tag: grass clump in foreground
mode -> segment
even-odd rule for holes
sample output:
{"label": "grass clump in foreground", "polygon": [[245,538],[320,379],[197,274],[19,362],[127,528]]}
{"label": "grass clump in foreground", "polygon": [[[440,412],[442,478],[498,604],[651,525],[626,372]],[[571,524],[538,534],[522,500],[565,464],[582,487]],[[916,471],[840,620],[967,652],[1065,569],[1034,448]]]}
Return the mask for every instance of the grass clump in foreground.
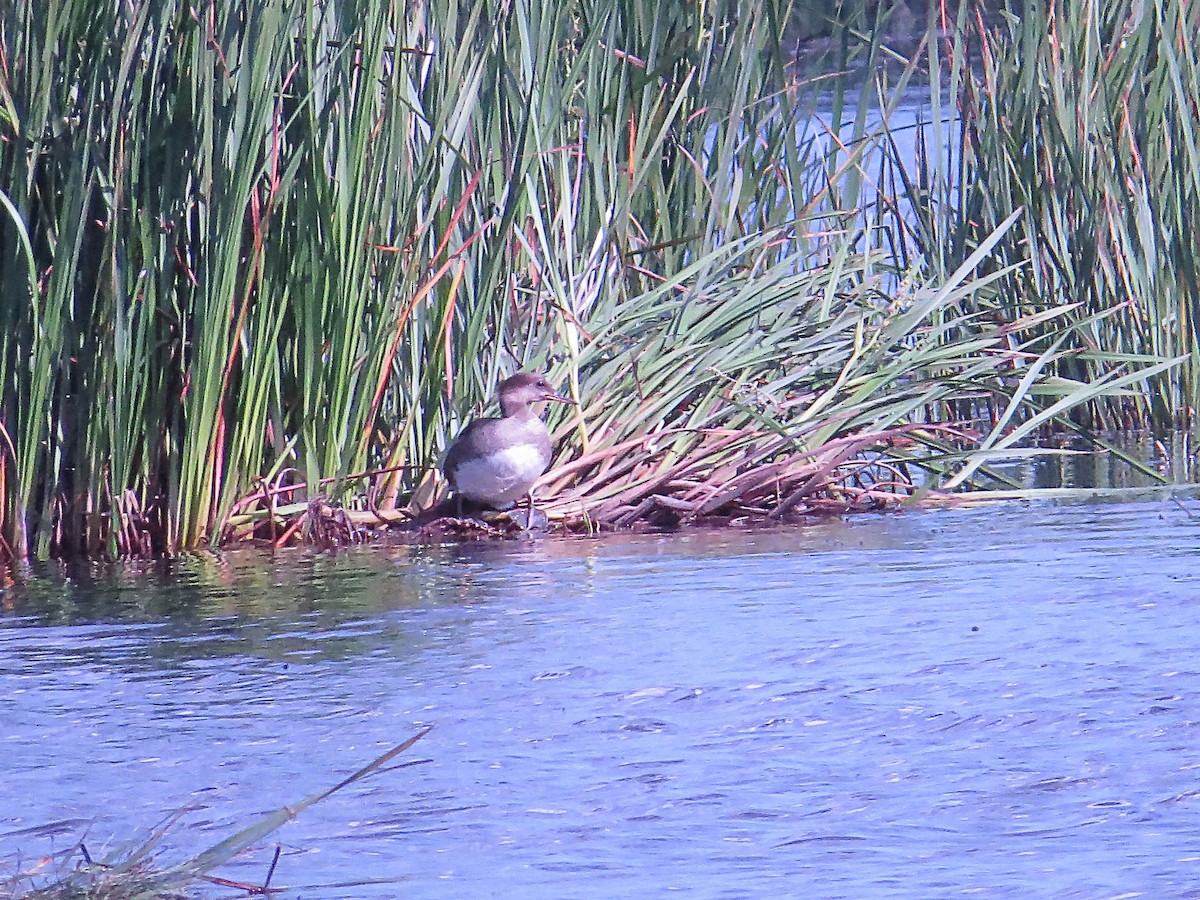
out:
{"label": "grass clump in foreground", "polygon": [[264,816],[249,826],[185,862],[165,867],[157,867],[153,854],[164,835],[186,812],[173,815],[140,846],[126,854],[108,861],[93,861],[81,844],[69,851],[73,858],[78,850],[83,861],[65,873],[47,876],[43,870],[52,860],[44,860],[32,869],[0,880],[0,896],[23,900],[182,900],[189,887],[201,882],[243,891],[248,895],[268,895],[282,890],[269,886],[279,858],[278,848],[262,885],[248,885],[211,875],[215,869],[252,847],[305,810],[335,793],[367,777],[387,770],[385,766],[428,734],[433,726],[428,726],[335,785]]}
{"label": "grass clump in foreground", "polygon": [[[787,49],[788,24],[808,8],[785,2],[614,4],[580,0],[399,4],[379,0],[134,1],[39,0],[0,11],[0,554],[11,556],[148,554],[257,537],[275,543],[353,535],[363,523],[405,522],[438,496],[434,464],[451,437],[515,367],[544,368],[583,405],[554,423],[563,453],[542,496],[566,527],[624,526],[661,517],[779,517],[810,508],[883,503],[911,492],[915,466],[931,486],[967,482],[987,460],[1073,411],[1128,396],[1175,360],[1148,346],[1112,356],[1094,348],[1095,337],[1124,312],[1051,294],[1013,301],[1030,262],[1013,236],[1028,226],[1025,206],[985,219],[950,201],[952,155],[937,134],[918,165],[903,156],[890,120],[919,69],[928,68],[931,102],[941,108],[941,20],[931,11],[930,39],[893,81],[875,80],[888,6],[830,24],[830,77],[801,75]],[[852,93],[844,69],[868,72]]]}

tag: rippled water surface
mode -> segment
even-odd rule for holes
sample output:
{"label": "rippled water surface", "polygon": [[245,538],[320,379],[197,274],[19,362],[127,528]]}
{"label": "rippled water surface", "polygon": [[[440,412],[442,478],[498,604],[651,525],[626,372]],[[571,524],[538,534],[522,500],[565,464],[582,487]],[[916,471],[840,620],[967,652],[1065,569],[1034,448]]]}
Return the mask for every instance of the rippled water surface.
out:
{"label": "rippled water surface", "polygon": [[[275,833],[284,850],[274,881],[295,897],[655,897],[671,891],[696,897],[1200,896],[1200,523],[1172,504],[1020,505],[860,518],[799,529],[459,547],[201,558],[134,570],[47,571],[0,595],[0,859],[8,867],[86,837],[92,853],[144,835],[166,812],[195,806],[165,842],[168,859],[200,850],[270,810],[330,785],[428,723],[435,728],[391,770],[345,789]],[[261,881],[270,846],[221,873]]]}

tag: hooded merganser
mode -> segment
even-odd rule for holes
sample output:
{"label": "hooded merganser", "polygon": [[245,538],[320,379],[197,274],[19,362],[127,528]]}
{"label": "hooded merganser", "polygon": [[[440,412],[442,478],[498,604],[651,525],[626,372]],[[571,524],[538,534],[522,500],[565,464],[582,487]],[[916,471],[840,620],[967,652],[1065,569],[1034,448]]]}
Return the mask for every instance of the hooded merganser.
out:
{"label": "hooded merganser", "polygon": [[449,447],[442,468],[456,495],[460,518],[463,498],[500,510],[510,509],[520,497],[528,497],[531,516],[533,509],[532,484],[546,471],[552,456],[551,438],[544,422],[530,407],[531,402],[547,401],[574,404],[573,400],[558,394],[544,376],[532,373],[517,373],[499,385],[500,417],[481,418],[470,422]]}

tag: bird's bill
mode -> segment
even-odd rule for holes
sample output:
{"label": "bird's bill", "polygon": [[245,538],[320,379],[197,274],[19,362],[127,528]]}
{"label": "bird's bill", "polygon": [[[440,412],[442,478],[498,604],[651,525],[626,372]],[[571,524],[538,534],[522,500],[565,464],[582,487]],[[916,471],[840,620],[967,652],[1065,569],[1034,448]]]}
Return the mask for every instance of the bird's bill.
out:
{"label": "bird's bill", "polygon": [[568,405],[578,405],[574,399],[552,391],[543,394],[542,399],[548,401],[562,403]]}

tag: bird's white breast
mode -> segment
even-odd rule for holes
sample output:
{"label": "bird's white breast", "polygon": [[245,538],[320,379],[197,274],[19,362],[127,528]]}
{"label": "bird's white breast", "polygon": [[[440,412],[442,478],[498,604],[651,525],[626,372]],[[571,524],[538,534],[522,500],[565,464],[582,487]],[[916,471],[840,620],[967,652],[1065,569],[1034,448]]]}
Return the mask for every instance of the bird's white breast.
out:
{"label": "bird's white breast", "polygon": [[463,461],[455,468],[454,477],[456,489],[467,498],[496,507],[512,504],[525,495],[532,484],[543,472],[546,464],[537,447],[531,444],[518,444],[485,456]]}

